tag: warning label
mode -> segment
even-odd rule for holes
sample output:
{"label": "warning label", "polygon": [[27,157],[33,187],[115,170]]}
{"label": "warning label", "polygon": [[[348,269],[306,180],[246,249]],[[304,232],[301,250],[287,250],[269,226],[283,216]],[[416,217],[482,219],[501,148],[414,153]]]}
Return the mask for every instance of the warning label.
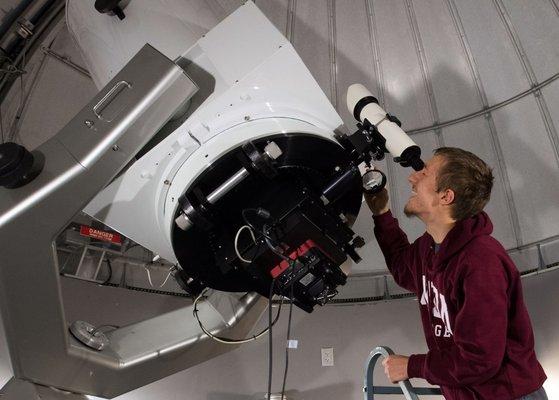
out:
{"label": "warning label", "polygon": [[84,236],[90,237],[94,239],[100,240],[117,244],[122,244],[121,234],[110,232],[104,231],[85,225],[80,225],[80,234]]}

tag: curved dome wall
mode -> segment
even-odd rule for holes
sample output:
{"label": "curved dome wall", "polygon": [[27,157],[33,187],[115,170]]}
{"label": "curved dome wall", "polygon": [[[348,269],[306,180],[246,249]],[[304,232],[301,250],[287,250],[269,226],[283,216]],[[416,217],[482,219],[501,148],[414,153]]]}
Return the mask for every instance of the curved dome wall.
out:
{"label": "curved dome wall", "polygon": [[[354,127],[354,122],[345,105],[345,90],[351,83],[362,82],[378,95],[386,110],[400,118],[405,128],[421,146],[426,155],[439,146],[456,146],[475,152],[494,168],[495,184],[491,201],[487,208],[495,226],[495,235],[517,258],[521,270],[538,266],[537,244],[541,244],[541,255],[547,265],[559,260],[559,243],[553,243],[559,233],[559,81],[555,81],[559,71],[559,5],[552,0],[533,2],[518,0],[473,0],[466,2],[454,0],[332,0],[326,1],[294,0],[257,0],[257,4],[290,39],[349,127]],[[410,192],[406,179],[409,173],[392,162],[381,165],[389,174],[392,206],[411,239],[424,232],[421,222],[404,218],[402,210]],[[384,263],[373,242],[366,250],[364,266],[356,266],[357,271]],[[368,238],[372,236],[366,209],[358,222],[358,230]]]}
{"label": "curved dome wall", "polygon": [[[439,146],[456,146],[474,151],[494,168],[495,185],[488,211],[495,225],[495,235],[511,253],[521,270],[559,262],[559,45],[559,0],[468,0],[255,0],[257,4],[282,33],[289,38],[342,117],[348,129],[353,129],[355,122],[345,106],[346,89],[351,83],[362,82],[378,96],[387,111],[401,118],[405,128],[421,146],[426,156]],[[49,129],[55,131],[95,90],[82,74],[68,74],[67,67],[50,58],[46,61],[39,61],[46,56],[38,52],[29,62],[29,68],[41,64],[26,74],[27,104],[20,123],[19,136],[25,142],[39,144]],[[414,239],[424,231],[420,221],[404,218],[402,210],[410,192],[407,177],[410,172],[389,160],[378,163],[389,175],[392,207],[410,238]],[[372,234],[372,224],[368,210],[364,206],[355,229],[370,242],[360,251],[364,261],[353,269],[358,273],[385,269],[384,261]],[[190,42],[243,3],[238,0],[207,0],[204,4],[204,14],[196,29],[190,29]],[[87,56],[82,60],[64,28],[48,46],[81,65],[88,64]],[[187,1],[184,15],[176,12],[179,2],[172,0],[173,12],[186,21],[197,21],[194,14],[199,0]],[[19,101],[16,84],[12,101],[3,102],[5,122]],[[50,101],[55,86],[65,93],[64,85],[71,89],[72,96],[59,96],[55,102]]]}

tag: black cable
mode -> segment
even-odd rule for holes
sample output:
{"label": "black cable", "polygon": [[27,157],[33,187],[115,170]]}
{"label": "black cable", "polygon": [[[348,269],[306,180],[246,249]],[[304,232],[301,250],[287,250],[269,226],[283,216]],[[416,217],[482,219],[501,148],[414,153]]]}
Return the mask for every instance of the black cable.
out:
{"label": "black cable", "polygon": [[254,250],[254,254],[252,258],[251,259],[251,263],[254,262],[254,261],[259,254],[259,251],[263,243],[261,240],[256,246]]}
{"label": "black cable", "polygon": [[271,241],[269,234],[269,232],[271,228],[266,224],[264,224],[263,228],[265,233],[267,234],[263,237],[265,237],[265,241],[267,245],[273,253],[277,255],[281,258],[286,261],[290,264],[292,260],[292,259],[282,253],[276,249],[276,248]]}
{"label": "black cable", "polygon": [[267,399],[270,400],[271,396],[272,377],[273,357],[273,352],[272,329],[272,298],[274,293],[275,277],[272,281],[270,288],[268,311],[269,324],[268,328],[269,340],[269,361],[268,382],[267,395]]}
{"label": "black cable", "polygon": [[284,396],[286,384],[287,376],[289,365],[289,345],[291,334],[292,311],[293,309],[294,285],[292,282],[290,290],[290,295],[291,301],[290,301],[288,321],[287,334],[286,352],[285,359],[285,366],[283,379],[281,396],[280,400],[284,400]]}
{"label": "black cable", "polygon": [[109,283],[112,277],[113,272],[112,265],[108,257],[105,258],[108,268],[108,276],[102,284],[103,285]]}

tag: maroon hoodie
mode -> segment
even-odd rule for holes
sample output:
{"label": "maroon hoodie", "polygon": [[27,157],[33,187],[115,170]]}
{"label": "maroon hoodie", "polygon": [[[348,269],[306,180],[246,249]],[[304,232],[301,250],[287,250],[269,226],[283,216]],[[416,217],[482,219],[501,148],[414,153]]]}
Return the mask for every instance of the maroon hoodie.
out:
{"label": "maroon hoodie", "polygon": [[410,357],[408,365],[408,377],[422,378],[433,384],[441,386],[446,399],[468,399],[509,400],[516,399],[539,389],[545,380],[546,376],[534,353],[534,337],[528,313],[523,298],[519,272],[499,242],[490,236],[493,226],[487,214],[483,212],[471,218],[458,222],[448,234],[436,253],[433,238],[427,232],[410,245],[405,234],[400,228],[396,219],[389,212],[375,218],[375,234],[390,271],[399,285],[417,294],[419,300],[422,322],[429,350],[427,354],[415,354]]}

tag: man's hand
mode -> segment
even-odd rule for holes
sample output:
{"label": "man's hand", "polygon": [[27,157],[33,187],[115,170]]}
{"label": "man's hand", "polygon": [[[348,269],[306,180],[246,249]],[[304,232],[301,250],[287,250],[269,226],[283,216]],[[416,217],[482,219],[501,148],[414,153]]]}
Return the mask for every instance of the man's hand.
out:
{"label": "man's hand", "polygon": [[389,206],[388,202],[389,198],[387,188],[383,188],[379,193],[373,195],[365,193],[364,195],[367,203],[374,216],[378,216],[384,214],[389,210]]}
{"label": "man's hand", "polygon": [[390,355],[381,362],[384,367],[385,373],[390,381],[393,383],[396,383],[403,380],[408,379],[407,369],[409,357],[400,355]]}

